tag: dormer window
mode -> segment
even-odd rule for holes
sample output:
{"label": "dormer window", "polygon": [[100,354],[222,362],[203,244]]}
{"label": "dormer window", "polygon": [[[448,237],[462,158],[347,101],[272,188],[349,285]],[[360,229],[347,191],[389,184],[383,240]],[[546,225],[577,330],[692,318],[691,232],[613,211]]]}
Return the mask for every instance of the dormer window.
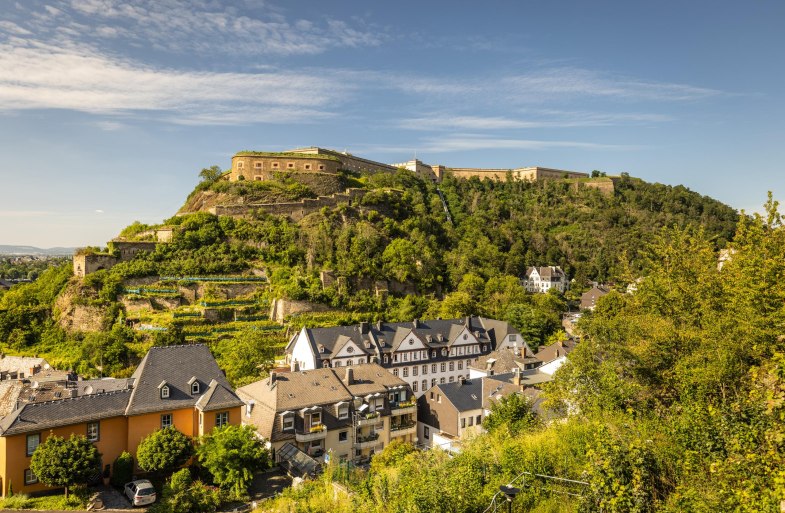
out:
{"label": "dormer window", "polygon": [[166,382],[167,381],[163,381],[161,383],[158,387],[160,392],[160,397],[161,399],[165,399],[169,398],[170,394],[170,388]]}
{"label": "dormer window", "polygon": [[196,395],[200,393],[200,384],[195,376],[188,381],[188,383],[191,388],[191,393],[192,395]]}
{"label": "dormer window", "polygon": [[338,407],[338,419],[348,419],[349,413],[349,408],[348,404],[340,404]]}
{"label": "dormer window", "polygon": [[287,431],[285,430],[290,430],[294,429],[294,414],[291,412],[287,412],[282,414],[282,430]]}

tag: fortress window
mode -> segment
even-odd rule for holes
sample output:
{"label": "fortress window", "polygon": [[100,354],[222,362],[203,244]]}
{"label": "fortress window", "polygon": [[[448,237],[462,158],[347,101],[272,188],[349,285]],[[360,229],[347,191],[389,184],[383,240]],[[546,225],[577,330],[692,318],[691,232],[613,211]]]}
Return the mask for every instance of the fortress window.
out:
{"label": "fortress window", "polygon": [[287,163],[287,168],[291,169],[295,167],[293,162],[292,164],[291,162],[289,163]]}
{"label": "fortress window", "polygon": [[263,180],[261,176],[256,176],[254,179],[257,181],[261,181]]}
{"label": "fortress window", "polygon": [[273,162],[272,164],[272,168],[277,169],[279,168],[279,163],[277,162]]}
{"label": "fortress window", "polygon": [[240,161],[239,161],[237,165],[238,169],[242,169],[244,166],[244,162]]}
{"label": "fortress window", "polygon": [[306,169],[304,170],[310,170],[312,169],[312,165],[310,164],[305,164],[304,168]]}
{"label": "fortress window", "polygon": [[319,165],[318,168],[318,170],[324,170],[325,168],[325,166],[323,165]]}
{"label": "fortress window", "polygon": [[254,166],[255,168],[260,169],[262,168],[262,163],[260,162],[256,162]]}

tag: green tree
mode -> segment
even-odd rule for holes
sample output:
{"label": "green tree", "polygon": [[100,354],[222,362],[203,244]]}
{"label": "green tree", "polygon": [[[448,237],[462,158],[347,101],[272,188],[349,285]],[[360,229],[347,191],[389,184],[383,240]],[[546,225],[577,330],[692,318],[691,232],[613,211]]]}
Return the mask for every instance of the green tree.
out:
{"label": "green tree", "polygon": [[174,427],[170,426],[153,432],[142,440],[137,449],[137,460],[139,467],[146,471],[161,474],[168,473],[185,464],[194,453],[192,440]]}
{"label": "green tree", "polygon": [[238,387],[257,380],[273,366],[275,357],[279,349],[280,340],[276,334],[266,334],[252,328],[247,328],[235,333],[233,337],[220,340],[212,347],[219,365],[226,373],[227,378],[233,386]]}
{"label": "green tree", "polygon": [[256,472],[269,467],[269,453],[261,439],[256,436],[255,428],[249,426],[228,425],[217,429],[202,437],[197,448],[197,456],[200,464],[210,472],[216,484],[224,488],[229,488],[237,496],[243,495]]}
{"label": "green tree", "polygon": [[173,474],[163,491],[160,506],[161,513],[208,513],[216,511],[222,501],[221,493],[215,488],[206,486],[200,480],[194,481],[188,469],[181,469]]}
{"label": "green tree", "polygon": [[220,167],[216,165],[214,165],[208,168],[204,168],[200,171],[199,176],[202,181],[209,184],[215,182],[223,173]]}
{"label": "green tree", "polygon": [[67,439],[53,435],[51,435],[36,448],[31,460],[30,467],[41,483],[55,487],[64,487],[66,497],[68,497],[69,487],[86,483],[94,476],[100,472],[101,456],[96,447],[83,436],[72,435]]}
{"label": "green tree", "polygon": [[538,421],[536,415],[532,410],[530,401],[525,397],[517,393],[513,393],[500,399],[491,403],[490,412],[483,422],[484,428],[491,433],[501,428],[506,428],[513,436],[523,431],[529,430],[538,425]]}

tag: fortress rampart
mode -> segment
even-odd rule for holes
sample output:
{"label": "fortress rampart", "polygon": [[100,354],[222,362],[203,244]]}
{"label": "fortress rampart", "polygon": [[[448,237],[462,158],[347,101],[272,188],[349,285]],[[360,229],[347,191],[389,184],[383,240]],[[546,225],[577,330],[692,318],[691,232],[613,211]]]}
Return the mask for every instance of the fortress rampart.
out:
{"label": "fortress rampart", "polygon": [[335,207],[342,203],[352,204],[363,197],[367,191],[363,189],[352,188],[342,193],[338,193],[328,196],[320,196],[316,198],[307,198],[298,202],[276,203],[252,203],[236,205],[220,205],[210,208],[209,212],[215,215],[242,217],[254,210],[259,210],[272,215],[285,215],[295,221],[299,221],[308,214],[318,211],[325,207]]}

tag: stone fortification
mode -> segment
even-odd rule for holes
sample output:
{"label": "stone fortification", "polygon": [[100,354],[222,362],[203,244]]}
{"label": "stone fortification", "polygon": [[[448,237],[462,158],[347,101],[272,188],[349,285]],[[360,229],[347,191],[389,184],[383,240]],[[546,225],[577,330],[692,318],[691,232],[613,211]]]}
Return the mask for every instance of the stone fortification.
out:
{"label": "stone fortification", "polygon": [[348,189],[343,193],[338,193],[328,196],[320,196],[316,198],[309,198],[295,202],[260,204],[217,205],[209,209],[209,212],[218,215],[242,217],[254,210],[259,210],[274,215],[285,215],[295,221],[299,221],[308,214],[318,211],[325,207],[335,207],[342,203],[352,204],[363,197],[367,191],[363,189]]}
{"label": "stone fortification", "polygon": [[340,160],[332,155],[316,155],[300,154],[293,152],[247,152],[238,152],[232,159],[232,167],[229,176],[230,181],[246,180],[261,181],[273,179],[277,173],[310,173],[337,174],[339,169],[342,168]]}
{"label": "stone fortification", "polygon": [[570,179],[589,178],[588,174],[579,172],[540,167],[522,167],[524,168],[504,169],[466,168],[447,168],[445,172],[459,178],[466,178],[477,177],[481,179],[485,178],[500,181],[506,181],[511,178],[516,180],[529,181],[533,181],[551,179]]}

